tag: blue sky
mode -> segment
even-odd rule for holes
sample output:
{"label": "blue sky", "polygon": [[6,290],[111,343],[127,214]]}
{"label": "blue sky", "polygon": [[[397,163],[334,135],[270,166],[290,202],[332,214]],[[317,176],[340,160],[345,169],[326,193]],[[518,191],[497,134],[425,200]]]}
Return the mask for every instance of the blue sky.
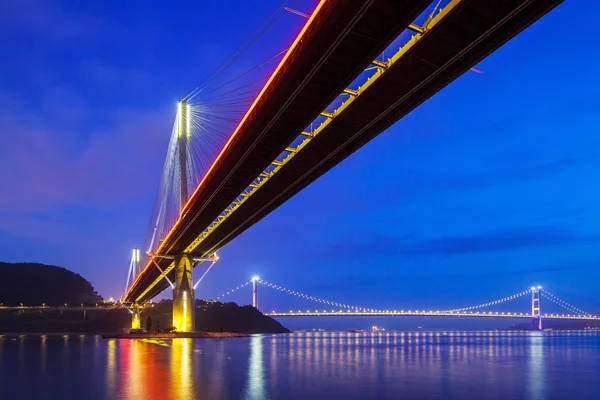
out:
{"label": "blue sky", "polygon": [[[599,103],[600,85],[600,54],[594,51],[600,28],[593,24],[571,24],[582,20],[581,9],[591,16],[600,12],[597,2],[566,2],[478,65],[484,74],[467,73],[226,247],[220,261],[199,289],[199,297],[214,297],[257,274],[271,282],[322,298],[369,307],[452,307],[493,300],[538,284],[584,309],[600,312],[598,239],[600,218],[600,192],[596,187],[600,169]],[[143,241],[169,137],[177,99],[194,89],[280,2],[181,2],[184,13],[167,2],[68,2],[29,0],[0,4],[0,130],[3,144],[0,148],[0,259],[7,261],[34,261],[60,265],[86,276],[105,297],[121,295],[132,249]],[[288,43],[304,21],[290,14],[277,35],[266,38],[256,56],[257,61]],[[267,309],[314,306],[265,291],[261,300]],[[250,291],[232,296],[232,301],[248,302]],[[297,7],[307,12],[315,2],[302,0]]]}

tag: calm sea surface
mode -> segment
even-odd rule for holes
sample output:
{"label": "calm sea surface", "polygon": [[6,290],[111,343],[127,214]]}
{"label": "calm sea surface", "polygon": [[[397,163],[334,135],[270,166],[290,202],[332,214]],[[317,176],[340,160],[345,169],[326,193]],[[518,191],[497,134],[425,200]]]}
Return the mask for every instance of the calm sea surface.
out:
{"label": "calm sea surface", "polygon": [[298,333],[287,335],[261,335],[239,339],[106,340],[96,336],[0,336],[0,399],[330,399],[600,399],[600,332],[420,332],[385,333]]}

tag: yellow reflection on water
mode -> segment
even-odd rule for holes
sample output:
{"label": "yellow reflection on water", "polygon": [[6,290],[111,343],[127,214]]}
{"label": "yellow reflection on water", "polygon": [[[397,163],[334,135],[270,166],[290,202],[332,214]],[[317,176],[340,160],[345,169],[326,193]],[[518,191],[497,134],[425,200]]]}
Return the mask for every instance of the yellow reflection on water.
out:
{"label": "yellow reflection on water", "polygon": [[107,353],[107,383],[108,391],[113,393],[116,388],[116,378],[117,374],[116,369],[116,339],[109,339],[107,345],[108,348]]}
{"label": "yellow reflection on water", "polygon": [[45,335],[41,335],[41,360],[40,364],[42,373],[46,371],[47,361],[47,336]]}
{"label": "yellow reflection on water", "polygon": [[172,343],[171,371],[172,375],[171,398],[189,399],[193,398],[192,353],[192,339],[186,338],[182,338],[180,339],[173,339]]}
{"label": "yellow reflection on water", "polygon": [[130,340],[128,341],[120,341],[119,344],[123,354],[121,355],[122,359],[126,360],[127,366],[127,389],[129,394],[129,398],[136,399],[148,398],[150,378],[146,372],[152,367],[148,365],[149,360],[147,354],[144,343],[136,340]]}

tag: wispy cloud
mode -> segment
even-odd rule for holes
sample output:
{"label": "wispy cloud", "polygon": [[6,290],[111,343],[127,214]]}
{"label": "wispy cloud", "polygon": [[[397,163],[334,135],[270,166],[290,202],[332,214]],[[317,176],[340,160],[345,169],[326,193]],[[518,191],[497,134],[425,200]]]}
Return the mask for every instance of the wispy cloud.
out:
{"label": "wispy cloud", "polygon": [[[107,125],[101,129],[91,130],[82,135],[80,123],[71,127],[55,128],[55,122],[71,119],[71,115],[62,115],[58,107],[52,121],[43,126],[38,118],[27,119],[8,110],[0,111],[0,132],[4,132],[0,155],[5,167],[0,170],[0,179],[7,190],[0,191],[0,206],[4,211],[19,212],[50,210],[72,205],[95,207],[111,206],[148,193],[148,189],[153,192],[161,163],[166,146],[168,142],[169,116],[153,110],[141,111],[126,111],[110,114]],[[65,106],[66,114],[71,112]]]}
{"label": "wispy cloud", "polygon": [[[532,182],[547,178],[551,178],[563,173],[567,173],[580,166],[600,161],[600,154],[593,153],[575,157],[566,157],[533,164],[514,161],[512,166],[506,166],[507,162],[502,162],[503,166],[479,172],[456,172],[448,173],[440,172],[404,171],[394,180],[387,180],[384,185],[379,185],[368,190],[369,196],[357,196],[342,204],[337,205],[336,210],[340,212],[352,212],[377,209],[386,206],[400,203],[404,204],[447,193],[459,192],[464,193],[477,191],[495,187],[510,186],[516,184]],[[332,213],[328,208],[327,213]]]}
{"label": "wispy cloud", "polygon": [[480,173],[474,173],[452,176],[442,176],[436,179],[429,180],[429,186],[431,190],[450,190],[465,191],[500,185],[532,181],[558,174],[583,163],[600,159],[599,155],[595,154],[578,157],[568,157],[528,166],[520,166]]}
{"label": "wispy cloud", "polygon": [[427,239],[417,239],[397,237],[380,237],[365,243],[362,239],[359,243],[354,239],[344,239],[331,246],[320,255],[332,259],[338,258],[352,259],[358,254],[376,254],[380,257],[419,256],[445,256],[496,252],[537,247],[570,244],[590,239],[582,238],[564,228],[549,226],[539,226],[537,227],[526,227],[494,231],[471,235],[461,235]]}
{"label": "wispy cloud", "polygon": [[515,268],[487,269],[482,268],[475,270],[470,269],[464,272],[460,270],[436,271],[432,273],[426,269],[419,271],[412,269],[406,269],[404,274],[371,279],[366,278],[358,280],[352,279],[347,281],[343,280],[329,284],[315,283],[312,288],[319,291],[355,288],[371,288],[392,287],[405,285],[409,282],[421,282],[425,279],[429,281],[445,281],[449,279],[472,279],[476,277],[483,278],[502,278],[524,276],[538,276],[545,274],[561,273],[567,271],[571,273],[575,271],[595,271],[600,265],[600,258],[589,262],[541,265],[533,267],[514,269]]}
{"label": "wispy cloud", "polygon": [[33,35],[45,41],[62,43],[97,37],[101,37],[104,33],[114,31],[115,27],[111,25],[109,21],[100,19],[93,16],[66,10],[58,1],[50,0],[21,0],[19,1],[6,1],[0,2],[0,24],[8,28],[15,28]]}

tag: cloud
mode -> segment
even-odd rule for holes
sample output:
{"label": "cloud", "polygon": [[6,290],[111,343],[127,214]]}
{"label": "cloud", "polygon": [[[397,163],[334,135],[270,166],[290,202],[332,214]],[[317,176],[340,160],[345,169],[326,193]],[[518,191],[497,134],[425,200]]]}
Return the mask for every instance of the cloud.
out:
{"label": "cloud", "polygon": [[53,122],[68,120],[73,116],[54,115],[44,126],[39,118],[28,119],[10,110],[3,109],[0,113],[0,129],[4,141],[0,147],[0,157],[3,167],[0,171],[0,177],[4,190],[0,191],[0,205],[4,212],[27,212],[53,210],[73,205],[86,207],[105,208],[154,192],[157,184],[171,129],[169,120],[171,116],[156,110],[132,110],[107,113],[107,124],[102,128],[82,132],[81,124],[59,128]]}
{"label": "cloud", "polygon": [[519,183],[532,181],[555,175],[588,161],[599,159],[598,154],[579,157],[568,157],[531,166],[506,169],[481,173],[475,173],[450,177],[442,177],[432,181],[431,186],[433,189],[466,191],[505,184]]}
{"label": "cloud", "polygon": [[569,232],[556,227],[529,227],[484,233],[478,235],[445,237],[413,243],[404,250],[405,254],[422,255],[448,255],[491,252],[525,248],[553,245],[565,244],[574,241],[574,236]]}
{"label": "cloud", "polygon": [[356,279],[343,280],[343,278],[338,279],[338,282],[330,284],[314,284],[311,289],[322,291],[355,288],[366,288],[371,287],[375,288],[400,286],[405,285],[410,281],[421,282],[425,279],[429,281],[445,281],[458,278],[463,279],[472,279],[478,276],[480,279],[505,278],[509,276],[537,276],[554,273],[580,271],[596,271],[600,263],[600,259],[588,262],[565,264],[560,264],[542,265],[531,268],[513,269],[502,268],[489,270],[482,268],[463,272],[452,269],[450,273],[436,270],[433,274],[425,269],[415,273],[413,269],[406,269],[407,273],[397,277],[385,276],[384,278],[366,279],[354,280]]}
{"label": "cloud", "polygon": [[[541,179],[552,177],[582,165],[600,160],[600,154],[593,153],[578,157],[566,157],[549,161],[526,166],[514,166],[482,172],[472,173],[457,172],[453,173],[425,173],[421,171],[401,171],[399,176],[385,181],[385,185],[368,186],[363,190],[368,195],[355,196],[336,206],[335,211],[346,213],[376,210],[391,205],[406,204],[421,200],[427,197],[438,196],[445,193],[460,192],[466,193],[506,185],[531,182]],[[356,177],[352,177],[352,181],[344,185],[348,187],[355,185]],[[333,210],[327,209],[326,214],[331,214]],[[310,209],[311,216],[316,211]],[[296,213],[303,213],[302,208]],[[331,196],[335,195],[332,188]],[[326,187],[320,190],[328,190]]]}
{"label": "cloud", "polygon": [[51,0],[22,0],[18,1],[6,1],[0,2],[0,24],[8,28],[16,29],[27,32],[47,41],[61,43],[93,38],[101,38],[104,33],[115,31],[115,26],[109,25],[109,21],[100,19],[94,16],[66,11],[59,2]]}
{"label": "cloud", "polygon": [[381,237],[368,243],[358,243],[354,240],[344,240],[333,245],[323,252],[322,256],[330,258],[355,258],[357,254],[374,254],[385,257],[412,256],[446,256],[505,251],[537,247],[559,245],[580,242],[585,239],[581,238],[569,231],[559,227],[545,226],[508,229],[482,233],[474,235],[452,236],[420,240],[416,239],[392,237]]}

